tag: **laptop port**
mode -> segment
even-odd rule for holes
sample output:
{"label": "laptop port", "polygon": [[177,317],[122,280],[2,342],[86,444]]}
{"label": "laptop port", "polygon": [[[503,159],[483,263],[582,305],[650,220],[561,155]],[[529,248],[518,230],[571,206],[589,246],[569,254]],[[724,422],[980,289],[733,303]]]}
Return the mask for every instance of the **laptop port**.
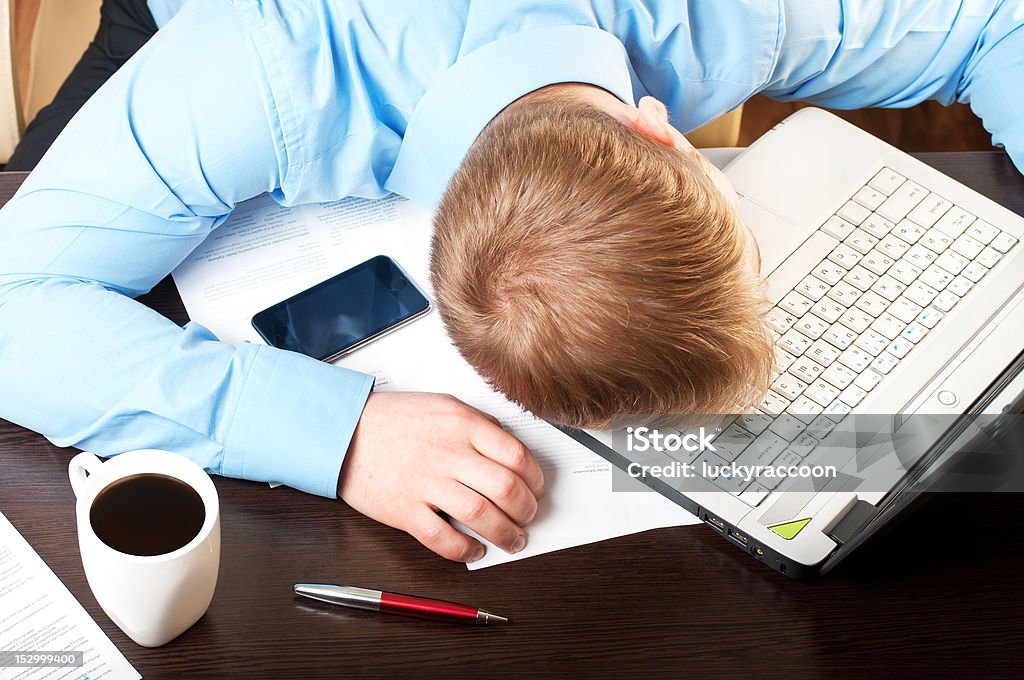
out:
{"label": "laptop port", "polygon": [[726,532],[726,526],[724,522],[716,517],[711,515],[705,515],[705,521],[723,533]]}
{"label": "laptop port", "polygon": [[765,551],[759,546],[754,545],[751,549],[752,554],[757,558],[761,559],[765,557]]}
{"label": "laptop port", "polygon": [[745,546],[748,544],[748,538],[744,535],[734,530],[730,529],[728,532],[729,537],[737,541]]}

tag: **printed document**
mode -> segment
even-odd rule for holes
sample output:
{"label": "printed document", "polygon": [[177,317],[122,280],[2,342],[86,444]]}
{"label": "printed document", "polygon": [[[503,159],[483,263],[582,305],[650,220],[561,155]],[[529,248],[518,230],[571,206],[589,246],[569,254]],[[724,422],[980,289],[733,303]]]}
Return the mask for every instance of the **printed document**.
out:
{"label": "printed document", "polygon": [[[9,521],[0,513],[0,680],[135,680],[141,677],[59,579]],[[61,652],[79,652],[80,661],[70,663]]]}

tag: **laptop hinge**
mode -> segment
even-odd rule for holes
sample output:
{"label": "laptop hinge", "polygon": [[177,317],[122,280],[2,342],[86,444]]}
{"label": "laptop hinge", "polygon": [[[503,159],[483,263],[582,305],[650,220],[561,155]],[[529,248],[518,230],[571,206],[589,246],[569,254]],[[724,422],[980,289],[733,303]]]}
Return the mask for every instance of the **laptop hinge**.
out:
{"label": "laptop hinge", "polygon": [[839,545],[843,545],[854,537],[874,516],[877,510],[875,506],[863,500],[858,500],[842,519],[834,525],[827,535]]}

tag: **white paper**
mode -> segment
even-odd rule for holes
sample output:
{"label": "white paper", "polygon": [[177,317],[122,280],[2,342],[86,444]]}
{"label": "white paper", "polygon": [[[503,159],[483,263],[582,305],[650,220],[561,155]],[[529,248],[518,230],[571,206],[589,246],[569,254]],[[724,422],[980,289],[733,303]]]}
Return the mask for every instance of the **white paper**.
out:
{"label": "white paper", "polygon": [[77,668],[0,667],[0,680],[100,680],[134,680],[141,677],[41,558],[8,520],[0,513],[0,650],[17,651],[84,651],[84,667]]}
{"label": "white paper", "polygon": [[[266,196],[245,203],[172,274],[190,317],[228,343],[262,342],[249,320],[257,312],[375,255],[385,254],[393,258],[429,296],[428,263],[431,228],[430,213],[423,207],[395,196],[375,202],[354,198],[284,209]],[[612,493],[610,463],[561,432],[526,413],[487,386],[450,343],[437,312],[432,313],[340,360],[337,364],[375,376],[377,390],[427,391],[448,393],[499,418],[503,426],[533,451],[545,473],[546,494],[536,520],[528,527],[529,545],[517,555],[509,555],[489,543],[486,557],[468,567],[474,569],[659,527],[698,523],[696,517],[656,493]],[[737,155],[736,149],[705,151],[715,165],[723,165]]]}

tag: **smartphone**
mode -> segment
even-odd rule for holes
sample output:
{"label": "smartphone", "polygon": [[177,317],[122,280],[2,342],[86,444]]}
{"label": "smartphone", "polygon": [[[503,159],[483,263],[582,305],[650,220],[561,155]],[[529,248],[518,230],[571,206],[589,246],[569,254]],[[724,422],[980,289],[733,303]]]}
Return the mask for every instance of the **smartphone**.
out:
{"label": "smartphone", "polygon": [[271,346],[304,354],[328,363],[430,312],[430,302],[392,258],[380,255],[320,283],[254,315],[252,325],[262,338]]}

